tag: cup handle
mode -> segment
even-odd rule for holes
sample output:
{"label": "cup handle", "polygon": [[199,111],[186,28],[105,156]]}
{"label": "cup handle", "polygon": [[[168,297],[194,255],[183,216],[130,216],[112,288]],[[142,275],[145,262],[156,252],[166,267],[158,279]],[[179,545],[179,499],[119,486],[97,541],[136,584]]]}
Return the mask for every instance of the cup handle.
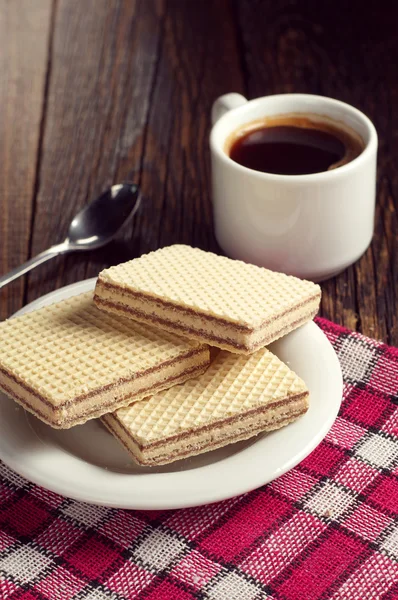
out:
{"label": "cup handle", "polygon": [[227,112],[244,104],[249,101],[242,95],[237,93],[228,93],[217,98],[213,104],[211,112],[211,116],[212,124],[213,125]]}

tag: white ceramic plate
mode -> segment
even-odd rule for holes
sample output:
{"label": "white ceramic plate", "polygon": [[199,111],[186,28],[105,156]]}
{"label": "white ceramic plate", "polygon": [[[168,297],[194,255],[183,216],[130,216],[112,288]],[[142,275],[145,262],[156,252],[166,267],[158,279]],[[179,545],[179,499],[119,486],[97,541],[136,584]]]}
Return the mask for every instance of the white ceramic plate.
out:
{"label": "white ceramic plate", "polygon": [[[168,509],[200,505],[225,499],[254,489],[280,476],[304,459],[323,439],[332,425],[339,410],[342,394],[342,377],[338,359],[328,340],[314,322],[307,324],[270,346],[271,350],[304,379],[310,391],[310,408],[303,417],[283,429],[189,459],[178,461],[171,465],[158,468],[143,468],[135,465],[129,455],[97,420],[64,431],[52,429],[26,412],[0,392],[0,458],[15,471],[34,483],[71,498],[101,505],[133,509]],[[68,286],[49,294],[26,306],[17,315],[94,288],[95,279],[91,279]]]}

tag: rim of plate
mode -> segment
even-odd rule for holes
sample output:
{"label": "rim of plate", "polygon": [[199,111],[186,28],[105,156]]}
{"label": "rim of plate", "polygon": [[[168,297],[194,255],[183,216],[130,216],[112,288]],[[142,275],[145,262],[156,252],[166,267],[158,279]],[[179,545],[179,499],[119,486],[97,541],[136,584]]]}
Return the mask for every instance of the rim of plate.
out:
{"label": "rim of plate", "polygon": [[[310,389],[310,408],[306,414],[285,428],[260,436],[251,444],[226,458],[196,468],[165,473],[146,473],[134,474],[111,471],[83,460],[60,447],[41,441],[38,452],[28,452],[29,441],[25,436],[35,436],[26,418],[22,419],[15,411],[7,416],[8,424],[0,420],[0,459],[20,475],[32,482],[69,498],[94,504],[117,508],[159,510],[192,507],[224,500],[253,490],[281,476],[299,463],[324,439],[334,422],[340,408],[343,386],[340,364],[333,348],[325,335],[314,322],[310,322],[269,346],[278,355],[285,355],[289,358],[314,361],[308,367],[314,378],[306,382]],[[71,296],[94,289],[96,277],[72,284],[38,298],[13,315],[19,315]]]}

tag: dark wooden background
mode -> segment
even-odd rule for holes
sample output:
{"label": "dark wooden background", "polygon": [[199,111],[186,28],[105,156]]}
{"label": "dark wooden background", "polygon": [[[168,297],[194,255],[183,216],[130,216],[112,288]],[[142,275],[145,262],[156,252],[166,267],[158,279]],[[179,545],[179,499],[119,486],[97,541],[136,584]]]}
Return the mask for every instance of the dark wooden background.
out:
{"label": "dark wooden background", "polygon": [[397,244],[398,142],[398,10],[396,2],[335,0],[0,0],[0,273],[4,273],[64,237],[71,218],[77,210],[111,184],[129,177],[141,185],[144,199],[142,208],[117,242],[94,253],[57,258],[0,291],[0,318],[5,318],[27,302],[62,285],[97,275],[99,269],[173,242],[183,242],[216,251],[212,225],[208,143],[210,107],[217,96],[234,90],[250,97],[283,92],[307,92],[331,96],[350,103],[364,111],[375,123],[380,140],[376,229],[373,244],[360,261],[339,276],[323,284],[322,314],[334,321],[398,346],[398,271]]}

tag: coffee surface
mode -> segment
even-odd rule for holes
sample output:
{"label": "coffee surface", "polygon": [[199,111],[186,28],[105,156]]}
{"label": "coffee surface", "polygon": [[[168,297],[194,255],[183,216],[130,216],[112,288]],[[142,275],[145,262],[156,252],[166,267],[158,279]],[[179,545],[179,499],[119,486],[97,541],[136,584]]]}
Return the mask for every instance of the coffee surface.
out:
{"label": "coffee surface", "polygon": [[290,117],[285,119],[281,118],[275,119],[247,126],[238,132],[229,147],[229,155],[232,160],[248,168],[268,173],[284,175],[299,175],[323,172],[345,164],[358,156],[363,151],[363,145],[357,135],[336,127],[327,122],[313,121],[304,117],[298,118]]}

